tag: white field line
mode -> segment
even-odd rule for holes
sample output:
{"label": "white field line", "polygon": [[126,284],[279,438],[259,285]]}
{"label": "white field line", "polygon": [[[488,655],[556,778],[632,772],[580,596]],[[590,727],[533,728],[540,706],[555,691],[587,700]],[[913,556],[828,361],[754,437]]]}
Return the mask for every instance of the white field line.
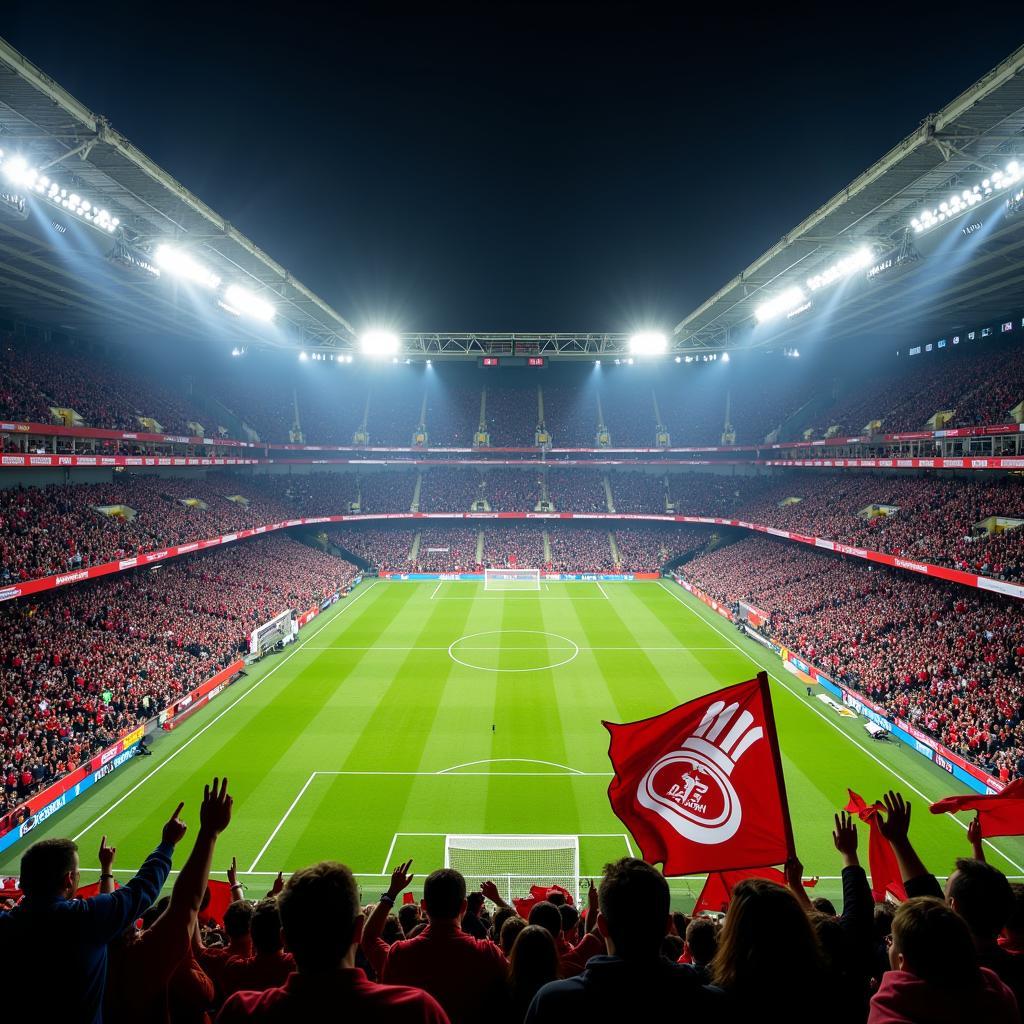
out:
{"label": "white field line", "polygon": [[[93,828],[116,808],[156,774],[170,763],[238,704],[254,692],[268,679],[302,649],[306,642],[319,632],[319,626],[305,641],[301,641],[259,680],[247,689],[185,742],[171,753],[116,801],[108,807],[88,825],[72,838],[76,841]],[[332,618],[332,622],[350,608],[378,584],[375,580]]]}
{"label": "white field line", "polygon": [[392,838],[391,843],[385,856],[381,874],[386,875],[389,870],[388,866],[391,860],[398,837],[399,833],[394,833]]}
{"label": "white field line", "polygon": [[442,777],[456,778],[480,776],[487,777],[545,777],[568,778],[593,777],[611,778],[614,772],[535,772],[525,771],[521,772],[463,771],[428,771],[362,770],[339,771],[319,771],[314,774],[321,775],[350,776]]}
{"label": "white field line", "polygon": [[598,588],[602,595],[605,600],[610,600],[607,593],[604,589],[600,581],[595,581]]}
{"label": "white field line", "polygon": [[431,593],[430,600],[434,600],[435,597],[440,589],[442,585],[443,581],[438,581],[438,582],[435,588]]}
{"label": "white field line", "polygon": [[[659,585],[681,603],[685,609],[702,621],[708,623],[714,629],[749,661],[762,669],[788,693],[819,717],[901,783],[905,787],[922,798],[929,805],[934,802],[924,793],[900,775],[893,766],[886,764],[865,746],[840,727],[810,702],[805,701],[781,678],[766,669],[726,634],[719,630],[716,624],[705,619],[678,594],[659,580]],[[1019,871],[1024,872],[1024,868],[987,839],[985,843]],[[946,813],[949,818],[966,831],[968,826],[952,813]]]}
{"label": "white field line", "polygon": [[313,772],[306,781],[293,801],[275,827],[250,866],[249,871],[252,872],[263,855],[302,797],[309,786],[316,777],[317,773]]}
{"label": "white field line", "polygon": [[467,768],[485,764],[506,763],[521,763],[538,764],[553,768],[560,768],[563,772],[578,775],[587,774],[576,769],[561,764],[538,759],[526,758],[490,758],[456,765],[439,771],[435,774],[442,775],[455,772],[463,768]]}
{"label": "white field line", "polygon": [[[608,651],[629,651],[643,654],[661,652],[682,653],[690,651],[722,651],[731,649],[726,646],[696,647],[677,646],[669,647],[605,646],[591,647],[573,644],[572,646],[558,645],[512,647],[504,646],[475,646],[459,645],[459,651],[472,651],[495,652],[573,650],[597,652]],[[342,646],[334,645],[312,646],[305,648],[309,650],[322,651],[326,650],[353,651],[411,652],[416,651],[432,652],[447,651],[450,646],[427,646],[423,645],[401,646],[384,646],[380,645],[360,646]]]}

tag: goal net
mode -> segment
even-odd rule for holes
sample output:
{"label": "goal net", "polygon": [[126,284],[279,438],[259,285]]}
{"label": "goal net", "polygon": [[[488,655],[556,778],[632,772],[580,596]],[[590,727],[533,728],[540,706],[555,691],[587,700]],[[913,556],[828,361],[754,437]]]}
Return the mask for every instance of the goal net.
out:
{"label": "goal net", "polygon": [[487,568],[485,572],[485,590],[525,590],[540,591],[540,570],[519,568],[491,569]]}
{"label": "goal net", "polygon": [[579,839],[573,835],[447,835],[445,842],[445,866],[457,869],[475,889],[481,881],[493,880],[506,901],[527,896],[532,885],[549,886],[558,884],[572,893],[575,900],[579,903]]}

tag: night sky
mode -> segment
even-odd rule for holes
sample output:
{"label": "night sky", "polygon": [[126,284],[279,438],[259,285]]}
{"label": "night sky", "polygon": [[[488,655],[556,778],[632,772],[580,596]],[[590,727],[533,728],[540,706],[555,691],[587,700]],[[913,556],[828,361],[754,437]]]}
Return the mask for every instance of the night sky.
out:
{"label": "night sky", "polygon": [[417,14],[392,5],[279,3],[261,13],[259,4],[67,4],[7,0],[0,21],[2,35],[359,326],[385,321],[402,330],[629,330],[644,322],[670,327],[936,110],[1011,53],[1024,37],[1024,18],[1005,9],[965,21],[965,5],[845,5],[751,18],[672,13],[636,5],[421,5]]}

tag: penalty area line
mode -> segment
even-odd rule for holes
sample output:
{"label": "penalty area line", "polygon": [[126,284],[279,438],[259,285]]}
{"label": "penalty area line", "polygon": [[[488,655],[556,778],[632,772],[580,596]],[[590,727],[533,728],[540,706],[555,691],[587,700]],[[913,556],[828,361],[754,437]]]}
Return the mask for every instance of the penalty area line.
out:
{"label": "penalty area line", "polygon": [[[789,694],[864,753],[904,786],[930,804],[934,802],[928,796],[898,773],[893,766],[888,765],[851,735],[842,729],[810,703],[803,702],[797,693],[782,679],[769,670],[718,628],[717,625],[707,620],[659,579],[659,586],[677,600],[688,611],[703,622],[713,628],[749,661],[761,668]],[[986,838],[985,843],[1019,871],[1024,872],[1024,868]],[[946,815],[966,832],[968,826],[948,811]]]}
{"label": "penalty area line", "polygon": [[[300,641],[290,653],[206,724],[184,743],[156,765],[153,769],[99,815],[88,825],[73,837],[75,842],[92,829],[129,797],[178,756],[236,706],[254,692],[301,650],[306,643],[320,632],[320,626],[304,641]],[[376,586],[379,581],[375,580],[328,621],[333,622]],[[322,626],[328,620],[320,620]]]}

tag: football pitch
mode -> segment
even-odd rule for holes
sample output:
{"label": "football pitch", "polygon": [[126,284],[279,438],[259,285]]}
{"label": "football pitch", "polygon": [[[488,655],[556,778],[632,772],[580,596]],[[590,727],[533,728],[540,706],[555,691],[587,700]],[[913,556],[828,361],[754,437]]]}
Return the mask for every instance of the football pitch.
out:
{"label": "football pitch", "polygon": [[[220,878],[234,855],[250,896],[261,896],[278,870],[287,873],[321,859],[342,860],[358,874],[366,900],[375,899],[395,863],[413,857],[417,892],[425,875],[445,862],[446,836],[571,836],[578,848],[580,877],[598,876],[605,862],[635,852],[635,844],[610,809],[606,793],[611,774],[603,719],[625,723],[663,712],[694,696],[750,678],[762,667],[769,672],[798,850],[807,874],[821,876],[814,894],[839,897],[840,860],[831,840],[833,813],[846,803],[849,786],[871,801],[896,787],[914,803],[912,837],[930,869],[945,876],[957,856],[969,856],[965,820],[928,814],[927,803],[964,788],[939,768],[897,743],[872,742],[859,719],[841,718],[783,670],[780,660],[671,583],[543,583],[541,592],[494,592],[468,582],[421,583],[370,580],[307,627],[295,644],[255,666],[215,702],[154,745],[152,758],[136,758],[30,835],[72,835],[80,845],[83,882],[96,879],[100,836],[118,849],[115,873],[124,879],[157,843],[162,824],[180,799],[193,835],[204,781],[227,774],[235,800],[233,822],[218,844],[214,868]],[[988,860],[1011,876],[1024,876],[1024,841],[998,838],[987,849]],[[690,910],[703,878],[671,879],[675,906]],[[25,840],[5,852],[0,871],[15,874]],[[860,828],[862,862],[867,865],[867,829]]]}

